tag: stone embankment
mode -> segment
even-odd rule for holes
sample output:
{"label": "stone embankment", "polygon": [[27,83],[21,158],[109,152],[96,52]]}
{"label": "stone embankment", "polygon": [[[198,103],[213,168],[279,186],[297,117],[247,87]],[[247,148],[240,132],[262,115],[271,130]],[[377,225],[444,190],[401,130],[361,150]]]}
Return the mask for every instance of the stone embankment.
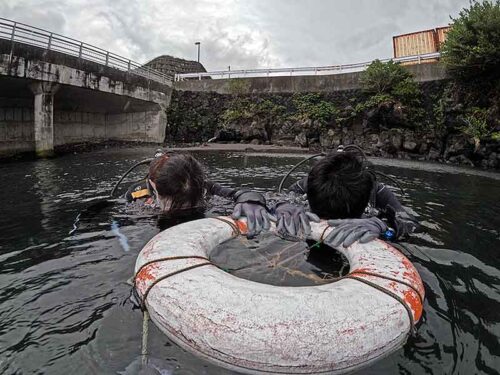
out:
{"label": "stone embankment", "polygon": [[[292,103],[297,94],[282,93],[278,94],[263,93],[240,95],[219,94],[214,92],[175,91],[167,115],[168,123],[166,142],[170,144],[200,142],[205,142],[216,135],[221,143],[242,143],[296,147],[312,150],[322,150],[335,149],[338,145],[356,144],[363,148],[368,155],[389,158],[410,159],[424,161],[434,161],[496,169],[500,168],[500,143],[496,141],[482,141],[478,149],[471,138],[457,131],[457,110],[454,106],[437,108],[438,99],[442,93],[444,81],[421,83],[424,100],[421,116],[421,124],[413,126],[407,122],[407,110],[394,102],[381,103],[378,107],[362,111],[356,111],[356,105],[362,100],[359,91],[354,90],[322,93],[321,98],[338,108],[337,119],[328,122],[298,117],[293,114]],[[239,115],[234,121],[230,115],[235,107],[235,100],[242,100],[246,103],[266,103],[267,114],[256,111]],[[268,115],[277,109],[282,109],[279,115]],[[436,124],[440,115],[441,125]],[[269,102],[274,104],[269,108]]]}

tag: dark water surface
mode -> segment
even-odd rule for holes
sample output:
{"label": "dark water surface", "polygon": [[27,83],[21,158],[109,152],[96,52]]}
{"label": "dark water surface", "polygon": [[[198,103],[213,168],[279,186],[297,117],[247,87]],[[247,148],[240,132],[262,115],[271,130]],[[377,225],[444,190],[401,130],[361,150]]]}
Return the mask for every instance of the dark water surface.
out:
{"label": "dark water surface", "polygon": [[[105,196],[119,176],[133,163],[151,155],[150,148],[114,149],[85,154],[64,156],[53,160],[23,161],[0,164],[3,192],[0,208],[0,374],[138,374],[226,374],[230,373],[194,357],[173,344],[151,323],[149,335],[150,369],[141,368],[142,313],[129,302],[130,286],[126,281],[132,276],[136,257],[143,246],[159,231],[156,215],[126,208],[120,201],[110,205],[96,205],[95,196]],[[403,348],[358,373],[365,374],[498,374],[500,367],[500,201],[500,179],[497,175],[444,167],[400,162],[395,165],[380,165],[379,169],[399,179],[406,190],[402,202],[418,214],[426,231],[406,243],[410,258],[420,272],[426,288],[424,315],[417,333]],[[275,189],[284,173],[300,159],[292,157],[273,157],[236,154],[199,153],[199,157],[207,167],[211,178],[230,186],[245,186],[268,190]],[[292,285],[301,275],[272,269],[255,276],[279,284],[284,278]],[[256,242],[240,241],[244,248],[255,249],[270,242],[268,235]],[[320,277],[325,270],[312,263],[309,270]],[[303,263],[306,246],[295,245]],[[224,213],[227,203],[225,207],[210,209],[216,213]],[[144,170],[131,177],[138,178],[144,174]]]}

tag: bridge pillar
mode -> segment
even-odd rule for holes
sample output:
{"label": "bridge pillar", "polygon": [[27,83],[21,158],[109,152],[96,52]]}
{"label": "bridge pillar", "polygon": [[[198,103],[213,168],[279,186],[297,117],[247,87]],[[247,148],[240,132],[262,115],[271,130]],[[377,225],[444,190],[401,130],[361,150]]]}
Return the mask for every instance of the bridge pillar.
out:
{"label": "bridge pillar", "polygon": [[50,157],[54,151],[54,136],[53,113],[53,109],[54,95],[60,86],[52,82],[37,82],[30,85],[30,88],[34,95],[34,130],[35,150],[38,157]]}

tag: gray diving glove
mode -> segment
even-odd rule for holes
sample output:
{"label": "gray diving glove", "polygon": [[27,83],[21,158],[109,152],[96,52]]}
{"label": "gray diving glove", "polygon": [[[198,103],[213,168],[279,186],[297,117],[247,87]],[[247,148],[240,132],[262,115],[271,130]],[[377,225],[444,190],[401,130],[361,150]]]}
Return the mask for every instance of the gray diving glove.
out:
{"label": "gray diving glove", "polygon": [[275,205],[274,212],[277,219],[277,231],[280,236],[290,239],[290,236],[298,239],[307,237],[311,232],[310,221],[316,222],[320,221],[319,217],[313,213],[305,211],[304,207],[286,202],[282,202]]}
{"label": "gray diving glove", "polygon": [[378,237],[387,231],[388,227],[384,222],[376,217],[370,217],[372,218],[350,219],[329,220],[328,224],[334,228],[325,239],[324,243],[332,247],[337,247],[341,246],[348,247],[358,240],[361,243],[366,243]]}
{"label": "gray diving glove", "polygon": [[257,235],[263,230],[270,230],[270,221],[276,221],[276,218],[271,214],[267,208],[265,199],[263,195],[257,192],[245,190],[240,190],[235,193],[233,197],[236,203],[231,217],[234,219],[239,219],[243,217],[247,217],[247,225],[248,227],[247,238],[252,238]]}

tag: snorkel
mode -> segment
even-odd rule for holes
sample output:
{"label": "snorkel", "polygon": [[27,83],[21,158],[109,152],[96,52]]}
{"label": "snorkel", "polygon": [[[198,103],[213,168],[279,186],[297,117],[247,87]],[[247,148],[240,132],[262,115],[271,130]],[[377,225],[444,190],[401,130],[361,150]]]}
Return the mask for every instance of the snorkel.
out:
{"label": "snorkel", "polygon": [[[160,149],[158,149],[155,153],[153,158],[144,159],[144,160],[138,162],[128,169],[120,178],[115,184],[110,193],[110,197],[114,197],[117,190],[120,185],[125,178],[134,170],[138,167],[142,165],[149,165],[152,161],[161,156],[167,153]],[[147,180],[149,185],[149,174],[146,176],[146,180]]]}

